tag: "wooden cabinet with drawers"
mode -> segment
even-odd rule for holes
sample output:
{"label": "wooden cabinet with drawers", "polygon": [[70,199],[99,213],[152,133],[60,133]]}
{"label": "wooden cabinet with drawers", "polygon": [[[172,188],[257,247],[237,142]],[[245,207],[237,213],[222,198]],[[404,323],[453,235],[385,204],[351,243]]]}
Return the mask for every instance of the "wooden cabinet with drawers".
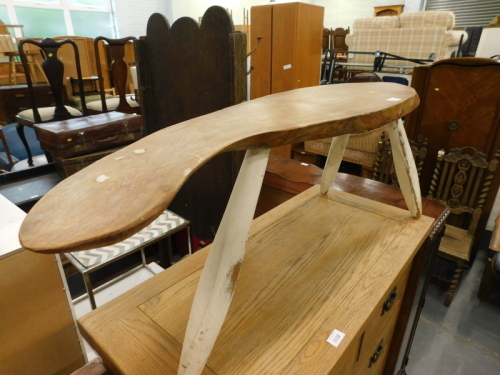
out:
{"label": "wooden cabinet with drawers", "polygon": [[[16,123],[15,117],[18,113],[32,107],[29,93],[26,85],[20,85],[16,86],[0,86],[0,124]],[[45,85],[41,85],[39,86],[34,86],[34,90],[38,106],[42,107],[45,106],[51,106],[55,105],[53,95],[49,86]]]}
{"label": "wooden cabinet with drawers", "polygon": [[[414,255],[431,229],[434,220],[425,216],[415,221],[404,210],[338,191],[333,191],[323,199],[318,197],[319,186],[315,186],[254,220],[234,298],[204,374],[383,374],[387,357],[393,349],[391,344]],[[100,349],[99,353],[107,364],[118,373],[176,374],[178,360],[173,353],[179,353],[197,282],[209,248],[205,248],[142,284],[137,288],[79,320],[83,334]],[[326,341],[335,329],[345,334],[337,347]]]}

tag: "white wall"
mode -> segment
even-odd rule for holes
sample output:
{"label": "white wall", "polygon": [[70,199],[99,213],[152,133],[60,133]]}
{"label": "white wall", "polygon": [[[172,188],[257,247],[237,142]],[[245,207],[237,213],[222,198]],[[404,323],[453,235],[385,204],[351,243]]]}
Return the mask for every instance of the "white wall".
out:
{"label": "white wall", "polygon": [[[120,38],[131,35],[137,37],[145,35],[147,22],[152,13],[157,12],[164,14],[171,24],[180,17],[190,17],[196,20],[201,17],[207,8],[213,5],[218,5],[228,9],[232,14],[234,24],[243,24],[243,15],[244,9],[249,11],[252,6],[272,4],[269,0],[150,0],[139,2],[132,0],[112,0],[116,11],[117,19],[117,29]],[[373,16],[373,7],[378,6],[384,6],[388,4],[405,4],[404,11],[409,12],[419,11],[423,0],[397,0],[393,1],[381,0],[301,0],[299,1],[325,7],[324,27],[330,28],[343,27],[343,28],[352,27],[352,23],[356,18]],[[275,3],[291,2],[293,0],[276,0]]]}
{"label": "white wall", "polygon": [[353,21],[358,18],[372,17],[374,12],[374,7],[390,5],[404,5],[403,12],[413,12],[420,11],[422,0],[397,0],[393,1],[381,0],[313,0],[309,3],[316,5],[323,6],[325,10],[324,26],[328,28],[335,28],[340,27],[345,28],[349,27],[352,28]]}
{"label": "white wall", "polygon": [[157,12],[165,15],[170,20],[171,16],[168,11],[168,4],[171,0],[148,0],[144,1],[126,0],[112,0],[112,5],[115,10],[116,17],[115,21],[118,35],[119,38],[130,36],[140,37],[146,34],[147,21],[152,14]]}

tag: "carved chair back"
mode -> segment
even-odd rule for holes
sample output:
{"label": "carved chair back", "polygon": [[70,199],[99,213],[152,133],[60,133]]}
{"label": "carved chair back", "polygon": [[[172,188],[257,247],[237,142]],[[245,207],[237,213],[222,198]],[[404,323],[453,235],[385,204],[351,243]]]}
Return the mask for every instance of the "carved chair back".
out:
{"label": "carved chair back", "polygon": [[463,148],[455,148],[446,153],[443,149],[438,152],[436,165],[431,182],[428,198],[436,200],[450,208],[451,212],[458,215],[465,213],[469,213],[471,217],[467,230],[470,235],[474,235],[483,208],[489,192],[492,181],[496,172],[500,155],[500,151],[497,151],[492,160],[488,161],[486,155],[472,147],[465,147]]}
{"label": "carved chair back", "polygon": [[106,100],[100,53],[99,44],[104,42],[108,45],[109,53],[111,59],[110,70],[110,75],[113,87],[115,88],[119,98],[119,102],[118,106],[115,110],[119,112],[132,113],[136,113],[141,109],[138,107],[133,107],[127,102],[126,95],[126,89],[128,74],[128,64],[124,61],[125,53],[125,45],[136,38],[132,36],[120,39],[112,39],[101,36],[94,39],[94,47],[98,72],[101,100],[103,113],[108,111]]}

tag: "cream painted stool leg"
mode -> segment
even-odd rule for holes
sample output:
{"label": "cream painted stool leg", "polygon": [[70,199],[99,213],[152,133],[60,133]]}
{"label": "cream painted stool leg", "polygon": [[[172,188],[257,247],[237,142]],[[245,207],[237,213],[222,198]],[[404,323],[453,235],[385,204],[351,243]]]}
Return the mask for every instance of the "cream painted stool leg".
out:
{"label": "cream painted stool leg", "polygon": [[201,374],[220,331],[230,305],[243,258],[248,237],[269,156],[269,149],[257,149],[247,151],[226,209],[201,275],[191,310],[183,345],[178,373],[184,375],[196,375]]}
{"label": "cream painted stool leg", "polygon": [[326,194],[334,180],[338,172],[350,135],[348,134],[333,138],[323,173],[321,182],[320,189],[321,194]]}
{"label": "cream painted stool leg", "polygon": [[392,150],[395,169],[399,184],[404,198],[412,217],[417,218],[421,217],[422,209],[421,194],[420,189],[418,175],[416,166],[407,137],[402,121],[398,120],[393,122],[388,125],[388,130],[391,142],[391,146]]}

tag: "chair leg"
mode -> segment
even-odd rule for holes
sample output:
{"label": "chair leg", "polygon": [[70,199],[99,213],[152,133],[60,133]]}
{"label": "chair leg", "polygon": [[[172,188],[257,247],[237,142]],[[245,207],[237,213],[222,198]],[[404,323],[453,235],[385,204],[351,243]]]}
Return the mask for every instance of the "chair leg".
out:
{"label": "chair leg", "polygon": [[11,168],[14,166],[14,162],[11,155],[5,136],[3,132],[3,127],[4,126],[0,125],[0,139],[2,142],[4,149],[6,155],[8,159],[8,162]]}
{"label": "chair leg", "polygon": [[487,299],[492,290],[493,286],[493,272],[492,268],[493,266],[492,261],[494,254],[494,250],[488,250],[488,254],[480,284],[477,295],[479,299]]}
{"label": "chair leg", "polygon": [[17,132],[27,152],[28,158],[28,164],[31,168],[32,167],[34,166],[33,161],[32,154],[25,135],[24,130],[24,125],[17,123],[16,128]]}
{"label": "chair leg", "polygon": [[9,59],[10,66],[9,73],[9,84],[14,84],[14,86],[17,86],[17,75],[16,64],[14,56],[10,56]]}
{"label": "chair leg", "polygon": [[455,292],[459,284],[465,264],[462,262],[457,262],[457,268],[456,266],[455,272],[453,276],[447,293],[445,297],[444,305],[448,307],[451,303],[454,297],[455,293]]}

